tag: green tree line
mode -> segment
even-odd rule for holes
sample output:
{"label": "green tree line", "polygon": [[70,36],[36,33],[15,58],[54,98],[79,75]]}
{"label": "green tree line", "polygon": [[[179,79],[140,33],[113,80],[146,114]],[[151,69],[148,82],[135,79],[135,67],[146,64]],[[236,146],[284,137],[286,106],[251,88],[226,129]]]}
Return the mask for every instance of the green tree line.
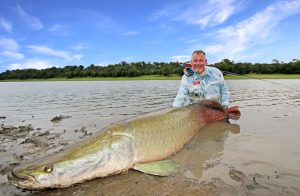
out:
{"label": "green tree line", "polygon": [[[183,75],[182,67],[182,63],[176,62],[171,62],[167,63],[163,62],[159,62],[147,63],[143,61],[141,62],[133,62],[129,63],[124,61],[117,64],[105,66],[97,66],[93,64],[85,68],[83,65],[70,65],[63,67],[53,67],[39,70],[37,69],[27,69],[7,70],[0,74],[0,80],[13,79],[43,79],[64,77],[68,78],[81,77],[133,77],[145,75],[158,75],[169,76],[173,74]],[[253,64],[251,63],[236,63],[227,59],[222,60],[224,61],[209,65],[218,68],[225,73],[230,72],[238,74],[247,74],[251,73],[264,74],[300,74],[300,61],[285,63],[260,64],[258,63]]]}

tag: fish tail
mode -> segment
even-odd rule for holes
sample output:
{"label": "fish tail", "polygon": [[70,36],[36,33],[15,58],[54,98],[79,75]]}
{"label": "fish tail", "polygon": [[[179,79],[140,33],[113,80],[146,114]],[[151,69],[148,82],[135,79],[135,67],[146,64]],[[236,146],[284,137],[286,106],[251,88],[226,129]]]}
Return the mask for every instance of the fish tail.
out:
{"label": "fish tail", "polygon": [[237,120],[240,118],[241,114],[241,113],[238,106],[234,106],[232,107],[231,107],[225,110],[225,112],[226,116],[230,119]]}

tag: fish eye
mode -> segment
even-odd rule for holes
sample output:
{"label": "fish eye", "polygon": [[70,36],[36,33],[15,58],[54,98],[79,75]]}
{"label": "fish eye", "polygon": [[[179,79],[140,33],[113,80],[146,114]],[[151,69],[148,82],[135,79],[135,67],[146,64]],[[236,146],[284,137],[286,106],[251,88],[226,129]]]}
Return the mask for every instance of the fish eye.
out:
{"label": "fish eye", "polygon": [[47,165],[44,167],[44,171],[48,173],[51,173],[53,171],[54,167],[52,164],[51,165]]}

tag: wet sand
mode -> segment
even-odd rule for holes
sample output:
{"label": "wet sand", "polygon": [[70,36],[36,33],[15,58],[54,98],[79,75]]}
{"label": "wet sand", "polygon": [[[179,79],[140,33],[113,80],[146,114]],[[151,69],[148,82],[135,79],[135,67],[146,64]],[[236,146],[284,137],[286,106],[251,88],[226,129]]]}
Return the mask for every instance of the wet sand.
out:
{"label": "wet sand", "polygon": [[[30,191],[15,188],[7,182],[6,174],[19,164],[53,154],[87,138],[94,134],[99,127],[83,126],[71,130],[63,128],[58,131],[52,131],[44,128],[40,128],[39,124],[27,125],[27,121],[13,125],[8,121],[9,117],[1,114],[0,138],[1,142],[0,151],[1,155],[0,162],[0,195],[7,195],[143,195],[300,195],[300,145],[299,140],[300,136],[299,125],[300,114],[299,109],[300,98],[299,94],[292,94],[288,90],[278,92],[282,96],[287,96],[286,100],[276,96],[263,100],[265,95],[259,91],[251,93],[245,90],[241,93],[252,95],[247,97],[238,97],[241,95],[232,95],[237,99],[231,104],[241,106],[242,117],[239,121],[231,121],[231,124],[223,123],[213,123],[200,130],[193,140],[171,159],[180,164],[180,171],[172,176],[168,177],[158,177],[131,170],[123,174],[96,179],[63,189],[53,189],[41,191]],[[58,129],[65,122],[73,118],[71,114],[66,116],[53,123]],[[102,121],[104,126],[123,119],[122,118],[108,119]],[[251,97],[261,97],[260,101]],[[47,120],[53,119],[55,115]],[[125,115],[124,119],[129,118]]]}

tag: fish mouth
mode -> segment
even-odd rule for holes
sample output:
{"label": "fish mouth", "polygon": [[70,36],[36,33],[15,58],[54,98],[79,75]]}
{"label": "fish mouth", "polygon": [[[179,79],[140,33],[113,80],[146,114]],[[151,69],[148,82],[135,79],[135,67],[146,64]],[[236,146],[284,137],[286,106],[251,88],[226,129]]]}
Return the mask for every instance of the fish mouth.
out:
{"label": "fish mouth", "polygon": [[7,175],[7,177],[10,183],[18,188],[29,189],[40,189],[43,187],[40,187],[34,176],[28,175],[20,174],[15,171],[13,171]]}

